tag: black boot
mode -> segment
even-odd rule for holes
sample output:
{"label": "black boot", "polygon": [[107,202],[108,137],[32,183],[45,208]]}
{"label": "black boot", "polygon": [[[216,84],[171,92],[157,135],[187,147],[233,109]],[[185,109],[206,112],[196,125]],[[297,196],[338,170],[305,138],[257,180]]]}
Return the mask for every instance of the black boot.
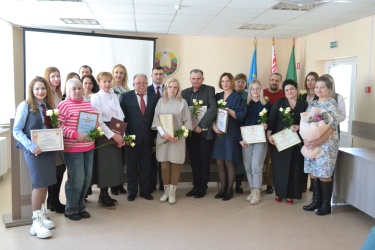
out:
{"label": "black boot", "polygon": [[48,193],[47,206],[50,210],[51,211],[55,211],[58,213],[65,213],[65,205],[60,202],[59,198],[60,190],[65,170],[65,165],[60,165],[56,167],[57,181],[57,183],[48,187]]}
{"label": "black boot", "polygon": [[322,205],[321,207],[317,209],[316,214],[319,215],[323,215],[330,214],[331,212],[331,201],[333,189],[333,181],[327,182],[320,181],[320,184],[322,192]]}
{"label": "black boot", "polygon": [[101,206],[107,209],[114,210],[112,209],[116,209],[115,203],[113,202],[108,193],[108,188],[101,188],[98,202]]}
{"label": "black boot", "polygon": [[241,194],[243,193],[242,182],[243,174],[237,174],[236,177],[236,193]]}
{"label": "black boot", "polygon": [[228,190],[222,198],[223,201],[226,201],[231,199],[232,197],[233,199],[233,188],[228,188]]}
{"label": "black boot", "polygon": [[122,184],[118,186],[119,192],[122,194],[127,194],[127,192],[125,188],[124,188]]}
{"label": "black boot", "polygon": [[111,189],[111,193],[114,195],[119,195],[119,187],[118,186],[114,186],[109,189]]}
{"label": "black boot", "polygon": [[308,181],[308,175],[307,173],[303,173],[302,180],[302,190],[303,194],[305,191],[306,193]]}
{"label": "black boot", "polygon": [[227,187],[221,187],[220,192],[215,195],[215,199],[219,199],[223,198],[223,197],[227,192]]}
{"label": "black boot", "polygon": [[322,204],[322,193],[320,183],[320,179],[318,178],[313,178],[315,179],[311,179],[311,184],[314,188],[313,192],[313,196],[312,203],[306,206],[302,206],[305,211],[313,211],[316,209],[320,208]]}
{"label": "black boot", "polygon": [[[313,191],[314,189],[314,183],[310,177],[310,186],[309,191]],[[319,183],[319,185],[320,185],[320,184]]]}

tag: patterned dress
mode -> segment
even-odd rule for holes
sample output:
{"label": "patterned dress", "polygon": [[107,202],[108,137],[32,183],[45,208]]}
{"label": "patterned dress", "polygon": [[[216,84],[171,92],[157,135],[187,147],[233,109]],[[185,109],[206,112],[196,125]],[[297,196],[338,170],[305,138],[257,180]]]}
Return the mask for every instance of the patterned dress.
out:
{"label": "patterned dress", "polygon": [[309,159],[305,158],[304,163],[304,173],[310,173],[316,177],[321,178],[328,178],[332,177],[333,172],[336,161],[339,146],[338,127],[338,107],[336,101],[331,98],[322,103],[318,103],[316,99],[310,104],[306,112],[310,111],[312,107],[320,108],[326,110],[333,117],[333,121],[330,128],[334,129],[334,133],[324,142],[319,145],[324,151],[323,155],[318,158],[314,159]]}

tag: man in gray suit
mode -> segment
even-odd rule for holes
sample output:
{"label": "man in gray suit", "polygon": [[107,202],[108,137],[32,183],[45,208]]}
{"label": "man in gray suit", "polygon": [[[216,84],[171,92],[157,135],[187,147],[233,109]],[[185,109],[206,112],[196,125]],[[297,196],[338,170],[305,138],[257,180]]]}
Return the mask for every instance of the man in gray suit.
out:
{"label": "man in gray suit", "polygon": [[198,69],[193,69],[190,73],[190,81],[193,86],[182,91],[182,96],[186,101],[189,106],[193,106],[193,99],[202,100],[203,102],[202,106],[207,106],[207,111],[197,125],[193,123],[193,131],[192,135],[188,137],[186,141],[190,159],[193,176],[193,189],[186,194],[187,197],[193,196],[196,198],[201,198],[205,196],[210,175],[210,163],[214,134],[212,127],[213,121],[217,113],[217,105],[215,97],[215,91],[214,87],[203,84],[204,79],[202,70]]}

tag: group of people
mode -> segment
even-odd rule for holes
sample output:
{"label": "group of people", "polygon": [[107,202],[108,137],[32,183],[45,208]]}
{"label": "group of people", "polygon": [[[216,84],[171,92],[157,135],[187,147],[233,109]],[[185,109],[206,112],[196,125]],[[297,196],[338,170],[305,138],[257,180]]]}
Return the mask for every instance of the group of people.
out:
{"label": "group of people", "polygon": [[[193,175],[193,187],[185,196],[199,198],[205,197],[210,179],[210,159],[215,158],[221,187],[215,198],[226,201],[232,199],[234,182],[236,193],[244,192],[241,185],[242,177],[246,174],[251,191],[246,200],[253,205],[260,203],[262,183],[267,184],[267,192],[272,193],[275,187],[275,201],[280,202],[285,198],[287,203],[293,204],[293,199],[300,199],[307,180],[304,171],[310,175],[313,192],[313,203],[302,208],[308,211],[316,210],[319,215],[330,213],[330,197],[332,193],[332,176],[338,148],[338,132],[340,95],[335,93],[333,80],[328,76],[318,77],[310,72],[306,78],[307,100],[298,99],[298,84],[291,80],[282,81],[282,76],[276,72],[271,75],[269,86],[265,91],[258,79],[249,83],[246,91],[247,79],[245,73],[234,76],[230,73],[222,73],[217,86],[224,91],[215,94],[215,88],[204,84],[204,72],[199,69],[191,70],[189,79],[192,86],[182,90],[179,80],[172,78],[163,84],[164,72],[162,67],[156,66],[151,70],[152,85],[145,74],[136,74],[133,78],[133,91],[128,87],[128,74],[125,66],[118,63],[111,72],[100,72],[95,79],[90,67],[85,65],[80,68],[80,75],[73,72],[68,74],[65,89],[61,92],[61,79],[59,70],[54,67],[47,68],[44,77],[35,77],[28,86],[28,97],[18,106],[13,131],[14,136],[18,141],[17,147],[23,149],[26,162],[30,171],[33,185],[32,199],[33,221],[30,234],[42,238],[50,237],[54,223],[48,219],[44,204],[48,192],[47,206],[50,210],[62,213],[71,220],[90,219],[90,214],[86,211],[85,198],[91,194],[91,186],[96,184],[100,190],[98,204],[107,209],[114,210],[118,202],[109,195],[109,189],[113,195],[127,193],[127,201],[134,201],[138,195],[148,200],[153,200],[152,192],[156,189],[159,169],[159,188],[164,191],[159,201],[176,204],[176,191],[180,176],[180,165],[184,163],[187,148]],[[309,111],[313,107],[323,108],[333,116],[331,128],[316,141],[303,141],[304,145],[309,148],[322,147],[326,153],[318,159],[304,159],[297,144],[278,153],[272,135],[284,129],[286,125],[280,109],[290,108],[294,121],[291,130],[298,135],[301,112]],[[64,142],[64,152],[44,152],[30,139],[30,129],[48,129],[52,127],[51,120],[46,114],[48,109],[58,109],[58,127],[62,129]],[[80,111],[98,114],[98,126],[102,129],[104,136],[92,140],[82,133],[76,132]],[[241,137],[240,126],[262,125],[268,142],[250,144]],[[111,130],[109,124],[113,118],[127,123],[125,135],[135,135],[134,145],[130,148],[124,140],[123,136]],[[174,129],[184,128],[190,131],[189,136],[179,136],[167,130],[160,118],[164,114],[172,115]],[[228,116],[225,132],[221,131],[216,121],[218,109],[224,109]],[[65,185],[66,205],[60,204],[59,193],[65,169],[69,175]],[[192,114],[191,108],[197,102],[205,108],[199,119]],[[124,164],[127,172],[127,192],[124,188]],[[265,113],[268,119],[260,119],[259,112]]]}

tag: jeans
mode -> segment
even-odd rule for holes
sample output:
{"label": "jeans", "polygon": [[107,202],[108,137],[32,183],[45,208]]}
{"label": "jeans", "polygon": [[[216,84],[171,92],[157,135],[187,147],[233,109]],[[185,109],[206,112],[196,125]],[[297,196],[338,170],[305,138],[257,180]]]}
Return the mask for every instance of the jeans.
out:
{"label": "jeans", "polygon": [[67,168],[68,174],[68,179],[65,184],[66,199],[66,203],[65,214],[71,214],[85,211],[85,203],[84,199],[87,191],[91,183],[92,174],[93,168],[93,157],[94,149],[86,152],[70,153],[63,153],[63,157]]}
{"label": "jeans", "polygon": [[250,188],[251,189],[257,189],[261,190],[262,186],[262,171],[264,162],[267,152],[267,143],[256,143],[254,144],[249,144],[246,148],[242,148],[243,160],[245,167],[246,173],[248,180]]}

